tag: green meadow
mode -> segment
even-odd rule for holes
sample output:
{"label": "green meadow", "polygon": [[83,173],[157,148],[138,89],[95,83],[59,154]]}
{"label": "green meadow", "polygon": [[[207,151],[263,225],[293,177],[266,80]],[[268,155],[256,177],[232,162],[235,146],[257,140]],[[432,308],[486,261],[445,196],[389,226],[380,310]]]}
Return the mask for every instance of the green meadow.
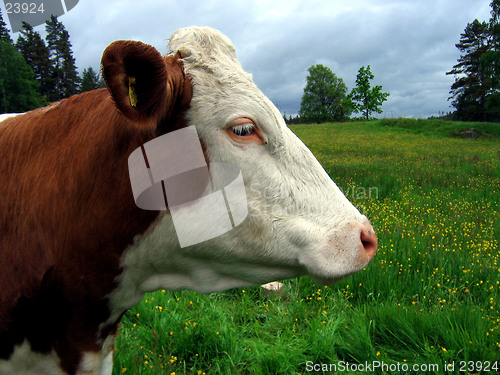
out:
{"label": "green meadow", "polygon": [[[291,128],[312,151],[331,177],[355,205],[370,218],[379,238],[379,250],[371,264],[362,271],[330,286],[317,285],[308,276],[284,281],[283,297],[266,297],[258,287],[233,290],[217,294],[203,295],[188,291],[176,292],[160,291],[147,295],[142,303],[126,313],[122,321],[116,343],[114,374],[305,374],[309,373],[390,374],[495,374],[500,372],[500,220],[500,125],[399,119],[338,124],[298,125]],[[477,139],[464,139],[459,135],[467,128],[476,128]]]}

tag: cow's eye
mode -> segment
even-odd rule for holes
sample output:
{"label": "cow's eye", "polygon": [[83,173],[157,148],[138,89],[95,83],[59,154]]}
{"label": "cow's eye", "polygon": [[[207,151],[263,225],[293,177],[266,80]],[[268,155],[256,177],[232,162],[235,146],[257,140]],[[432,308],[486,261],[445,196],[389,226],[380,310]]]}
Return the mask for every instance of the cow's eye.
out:
{"label": "cow's eye", "polygon": [[258,128],[255,124],[254,121],[246,117],[240,117],[230,122],[230,127],[226,128],[227,133],[232,140],[242,144],[254,143],[263,144],[264,142],[261,134]]}
{"label": "cow's eye", "polygon": [[242,137],[249,136],[255,134],[255,126],[251,123],[245,123],[247,124],[238,125],[231,127],[231,131],[236,135]]}

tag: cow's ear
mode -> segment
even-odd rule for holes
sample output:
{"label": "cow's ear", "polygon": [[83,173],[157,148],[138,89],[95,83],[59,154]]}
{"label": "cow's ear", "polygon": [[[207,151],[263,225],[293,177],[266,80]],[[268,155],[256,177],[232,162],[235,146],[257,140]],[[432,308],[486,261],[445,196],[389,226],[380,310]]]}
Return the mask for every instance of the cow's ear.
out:
{"label": "cow's ear", "polygon": [[166,61],[155,48],[144,43],[133,41],[117,41],[108,46],[102,57],[102,71],[104,79],[118,109],[128,118],[140,126],[145,127],[154,127],[171,112],[176,102],[179,91],[178,85],[183,83],[178,81],[184,80],[181,63],[173,64]]}

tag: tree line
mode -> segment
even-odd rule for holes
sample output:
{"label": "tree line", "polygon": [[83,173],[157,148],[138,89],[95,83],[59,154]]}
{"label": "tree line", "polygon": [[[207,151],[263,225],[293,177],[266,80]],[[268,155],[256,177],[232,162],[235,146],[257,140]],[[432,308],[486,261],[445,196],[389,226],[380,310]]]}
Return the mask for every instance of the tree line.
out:
{"label": "tree line", "polygon": [[69,34],[63,24],[53,15],[45,24],[46,35],[45,39],[27,23],[23,23],[23,27],[15,44],[11,38],[0,10],[0,113],[22,112],[43,106],[81,92],[88,91],[104,86],[103,80],[99,76],[91,67],[84,70],[82,77],[79,76],[73,55],[72,47]]}

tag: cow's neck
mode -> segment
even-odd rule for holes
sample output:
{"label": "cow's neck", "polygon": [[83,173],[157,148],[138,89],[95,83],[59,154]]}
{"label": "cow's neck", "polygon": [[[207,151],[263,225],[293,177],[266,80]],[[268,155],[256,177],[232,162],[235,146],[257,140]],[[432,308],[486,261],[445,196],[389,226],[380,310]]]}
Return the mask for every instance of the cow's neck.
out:
{"label": "cow's neck", "polygon": [[295,266],[284,266],[265,261],[253,259],[251,250],[239,257],[233,255],[230,260],[211,250],[217,248],[226,248],[228,252],[238,252],[238,243],[230,232],[219,237],[190,247],[180,248],[171,216],[168,212],[163,212],[147,232],[137,237],[134,242],[123,254],[121,263],[122,267],[122,272],[117,280],[117,286],[109,296],[111,315],[109,322],[117,321],[124,312],[140,302],[143,298],[145,293],[162,289],[173,291],[178,290],[191,290],[202,293],[209,293],[269,282],[269,273],[278,279],[284,279],[296,276],[302,271]]}

